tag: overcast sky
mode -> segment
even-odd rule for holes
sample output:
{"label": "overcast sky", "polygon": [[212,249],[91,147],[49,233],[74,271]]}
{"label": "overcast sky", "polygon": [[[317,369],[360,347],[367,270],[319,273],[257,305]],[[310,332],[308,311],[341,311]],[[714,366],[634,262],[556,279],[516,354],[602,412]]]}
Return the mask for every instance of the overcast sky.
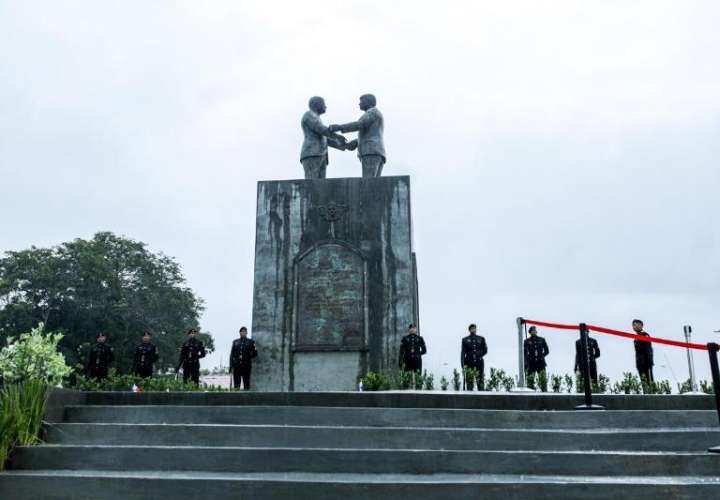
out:
{"label": "overcast sky", "polygon": [[[357,119],[357,96],[375,92],[386,123],[385,136],[388,159],[384,175],[411,175],[415,246],[419,265],[421,330],[429,349],[425,364],[439,376],[457,366],[459,341],[470,322],[477,322],[490,347],[486,365],[517,372],[516,316],[568,323],[586,322],[628,330],[633,317],[641,317],[651,334],[681,339],[683,324],[692,324],[697,342],[717,341],[720,327],[720,241],[717,216],[720,209],[720,30],[720,4],[714,1],[438,2],[400,1],[290,2],[0,1],[0,212],[4,214],[0,236],[0,251],[52,245],[107,230],[139,240],[178,259],[191,286],[207,303],[201,326],[215,336],[218,350],[203,366],[224,363],[239,326],[251,324],[256,181],[301,178],[299,120],[311,95],[327,98],[326,124]],[[631,341],[600,335],[600,370],[614,378],[635,367]],[[550,345],[550,372],[571,372],[575,335],[561,331],[541,330]],[[684,350],[656,345],[656,377],[673,381],[688,377]],[[360,176],[360,166],[354,153],[331,151],[330,177]],[[710,378],[706,354],[694,356],[700,378]]]}

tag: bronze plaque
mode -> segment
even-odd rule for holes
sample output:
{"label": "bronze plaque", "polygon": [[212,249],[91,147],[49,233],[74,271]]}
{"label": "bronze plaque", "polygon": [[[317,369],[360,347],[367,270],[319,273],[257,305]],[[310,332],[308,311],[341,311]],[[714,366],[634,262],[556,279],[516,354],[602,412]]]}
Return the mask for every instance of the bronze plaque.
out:
{"label": "bronze plaque", "polygon": [[359,254],[340,244],[329,243],[317,247],[302,257],[297,263],[297,323],[296,350],[329,350],[360,349],[364,348],[364,303],[365,299],[364,286],[364,261]]}

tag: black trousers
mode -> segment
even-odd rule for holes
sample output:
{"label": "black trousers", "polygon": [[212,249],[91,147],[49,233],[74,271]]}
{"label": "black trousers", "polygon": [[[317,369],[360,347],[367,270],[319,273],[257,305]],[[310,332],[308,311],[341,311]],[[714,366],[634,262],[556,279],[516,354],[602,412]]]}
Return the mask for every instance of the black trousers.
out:
{"label": "black trousers", "polygon": [[192,380],[196,385],[199,385],[199,381],[200,369],[199,365],[185,365],[183,368],[183,383],[188,383],[188,380]]}
{"label": "black trousers", "polygon": [[422,358],[413,359],[415,358],[408,358],[403,361],[403,370],[409,372],[422,372]]}
{"label": "black trousers", "polygon": [[652,365],[644,365],[638,364],[637,367],[638,373],[642,381],[644,378],[648,382],[653,382],[654,380],[652,369]]}
{"label": "black trousers", "polygon": [[143,378],[148,378],[152,377],[153,372],[153,368],[151,367],[137,367],[134,372],[134,374]]}
{"label": "black trousers", "polygon": [[89,371],[89,376],[97,379],[100,380],[106,379],[108,376],[108,371],[109,371],[107,367],[92,367]]}
{"label": "black trousers", "polygon": [[251,367],[241,367],[233,369],[233,387],[236,389],[240,389],[242,381],[242,387],[245,391],[250,389]]}
{"label": "black trousers", "polygon": [[484,390],[484,361],[481,361],[472,365],[465,365],[464,368],[471,368],[477,370],[478,374],[476,378],[465,377],[465,390],[470,391],[474,390],[475,385],[479,391]]}
{"label": "black trousers", "polygon": [[589,362],[589,372],[591,383],[596,384],[598,383],[598,378],[597,365],[595,362],[591,362],[590,364]]}

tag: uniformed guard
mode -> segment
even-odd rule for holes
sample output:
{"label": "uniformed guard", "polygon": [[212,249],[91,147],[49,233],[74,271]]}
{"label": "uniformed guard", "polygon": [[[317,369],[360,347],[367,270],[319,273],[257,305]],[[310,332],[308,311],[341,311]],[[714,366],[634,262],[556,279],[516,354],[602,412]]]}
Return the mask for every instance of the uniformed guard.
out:
{"label": "uniformed guard", "polygon": [[422,357],[427,351],[425,342],[423,338],[417,334],[417,328],[415,324],[411,324],[408,329],[410,333],[401,339],[399,358],[401,369],[410,372],[422,372]]}
{"label": "uniformed guard", "polygon": [[90,351],[87,364],[86,371],[88,376],[101,380],[107,378],[110,364],[114,361],[114,353],[113,348],[106,343],[107,339],[107,335],[103,332],[99,332],[96,337],[96,343]]}
{"label": "uniformed guard", "polygon": [[[635,339],[634,344],[636,359],[636,367],[641,380],[643,380],[647,383],[654,381],[653,372],[654,361],[653,358],[653,350],[652,343]],[[644,331],[644,324],[642,320],[634,319],[632,323],[632,327],[635,333],[638,335],[649,337],[648,333]]]}
{"label": "uniformed guard", "polygon": [[[588,336],[589,369],[590,379],[593,384],[597,385],[598,381],[598,375],[596,359],[600,357],[600,350],[596,339]],[[574,373],[582,373],[581,363],[582,355],[582,343],[581,339],[577,339],[575,345],[576,349],[575,366]]]}
{"label": "uniformed guard", "polygon": [[145,331],[140,344],[136,346],[133,363],[133,373],[143,378],[148,378],[153,376],[153,365],[158,359],[157,348],[151,341],[152,335],[150,331]]}
{"label": "uniformed guard", "polygon": [[524,340],[524,352],[525,370],[527,375],[538,374],[546,370],[546,366],[545,358],[549,353],[549,349],[545,339],[537,335],[537,327],[531,326],[528,331],[530,337]]}
{"label": "uniformed guard", "polygon": [[175,371],[177,374],[182,366],[183,370],[183,382],[186,384],[189,378],[197,385],[199,385],[200,359],[206,356],[205,348],[202,342],[196,338],[198,333],[196,329],[192,328],[187,331],[188,339],[182,346],[179,363]]}
{"label": "uniformed guard", "polygon": [[230,372],[233,376],[233,383],[235,388],[239,389],[242,384],[244,390],[249,390],[252,366],[252,361],[258,354],[255,342],[253,339],[247,337],[247,328],[243,326],[239,329],[240,338],[233,341],[229,362]]}
{"label": "uniformed guard", "polygon": [[465,389],[470,391],[474,389],[474,385],[477,385],[478,390],[484,390],[484,362],[483,358],[487,353],[487,346],[484,337],[477,335],[477,328],[475,324],[470,324],[468,328],[470,334],[461,340],[461,362],[465,374],[468,367],[477,371],[476,377],[466,377],[465,382]]}

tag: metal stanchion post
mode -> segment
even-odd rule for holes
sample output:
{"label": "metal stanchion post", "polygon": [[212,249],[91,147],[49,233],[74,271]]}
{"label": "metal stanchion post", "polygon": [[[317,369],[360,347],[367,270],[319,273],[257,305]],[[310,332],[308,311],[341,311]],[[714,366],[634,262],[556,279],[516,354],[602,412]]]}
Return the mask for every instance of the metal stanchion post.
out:
{"label": "metal stanchion post", "polygon": [[534,392],[533,390],[526,387],[526,382],[524,360],[524,339],[523,328],[525,324],[525,320],[519,316],[516,320],[518,331],[518,371],[519,369],[517,387],[513,389],[513,392]]}
{"label": "metal stanchion post", "polygon": [[[692,351],[689,347],[686,349],[687,353],[689,374],[690,386],[690,391],[684,394],[691,395],[700,395],[704,393],[698,392],[698,387],[695,376],[694,363]],[[684,325],[683,330],[684,336],[687,343],[691,343],[691,339],[692,327],[689,325]]]}
{"label": "metal stanchion post", "polygon": [[593,405],[589,365],[589,358],[590,354],[588,348],[589,348],[588,335],[588,329],[586,323],[582,323],[579,325],[582,355],[581,364],[581,368],[584,385],[585,399],[585,404],[576,406],[575,410],[604,410],[605,408],[599,405]]}
{"label": "metal stanchion post", "polygon": [[[718,353],[719,347],[717,343],[709,343],[707,344],[709,355],[712,378],[714,389],[716,406],[718,413],[718,417],[720,422],[720,370],[718,364]],[[709,452],[716,453],[720,453],[720,446],[716,446],[708,449]]]}

